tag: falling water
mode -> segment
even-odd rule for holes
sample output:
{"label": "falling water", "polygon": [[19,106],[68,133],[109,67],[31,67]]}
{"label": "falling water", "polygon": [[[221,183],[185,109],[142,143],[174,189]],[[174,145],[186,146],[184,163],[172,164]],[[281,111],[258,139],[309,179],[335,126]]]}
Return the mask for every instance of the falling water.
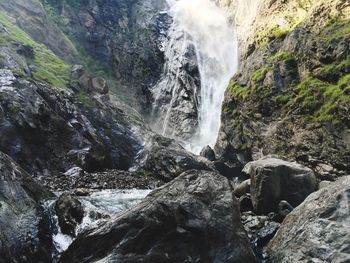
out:
{"label": "falling water", "polygon": [[[217,138],[220,127],[220,123],[221,109],[224,98],[224,94],[231,78],[237,70],[238,59],[237,52],[237,42],[234,31],[230,26],[225,12],[209,0],[167,0],[170,7],[169,14],[173,19],[172,30],[169,30],[170,34],[170,42],[175,41],[182,41],[182,46],[184,50],[190,46],[194,47],[200,78],[200,85],[194,93],[198,98],[197,106],[198,114],[198,124],[197,132],[188,139],[186,139],[186,146],[191,152],[198,153],[206,145],[214,146]],[[166,135],[170,134],[166,130],[170,124],[167,123],[171,109],[171,104],[167,110],[163,126],[163,133]],[[174,58],[168,57],[168,67],[182,67]],[[173,96],[177,93],[176,86],[174,85],[173,92]],[[179,32],[182,32],[183,37],[179,39]],[[171,52],[165,52],[165,56],[171,54]]]}

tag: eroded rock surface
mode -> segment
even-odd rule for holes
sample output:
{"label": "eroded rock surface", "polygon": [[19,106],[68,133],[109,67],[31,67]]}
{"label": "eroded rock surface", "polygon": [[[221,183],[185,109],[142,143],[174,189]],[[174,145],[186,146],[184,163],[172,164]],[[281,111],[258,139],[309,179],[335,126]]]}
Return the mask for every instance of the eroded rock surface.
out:
{"label": "eroded rock surface", "polygon": [[60,262],[93,262],[99,260],[123,262],[235,262],[255,262],[255,259],[240,221],[240,215],[237,200],[233,195],[232,188],[229,181],[224,177],[216,173],[204,171],[196,171],[192,170],[184,173],[176,179],[151,193],[148,197],[138,205],[130,210],[117,216],[109,221],[102,224],[99,228],[90,230],[80,235],[67,251],[63,255]]}
{"label": "eroded rock surface", "polygon": [[293,210],[286,218],[273,240],[269,243],[268,248],[272,262],[348,262],[350,259],[350,224],[349,220],[350,216],[350,175],[340,179],[336,182],[310,195],[302,204]]}

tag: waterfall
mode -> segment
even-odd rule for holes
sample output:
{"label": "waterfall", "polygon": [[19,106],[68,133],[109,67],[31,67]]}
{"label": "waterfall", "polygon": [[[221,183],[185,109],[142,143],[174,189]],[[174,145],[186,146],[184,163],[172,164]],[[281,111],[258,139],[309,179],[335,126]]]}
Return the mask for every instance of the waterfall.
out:
{"label": "waterfall", "polygon": [[[163,135],[182,139],[186,148],[197,155],[203,147],[207,145],[213,147],[217,139],[220,126],[221,109],[225,91],[231,78],[237,70],[238,59],[237,50],[237,42],[234,31],[231,27],[225,12],[209,0],[167,0],[170,8],[168,13],[172,20],[171,26],[168,32],[168,38],[164,46],[165,62],[165,76],[158,84],[154,90],[155,98],[155,107],[158,112],[156,119],[158,120],[158,129]],[[189,128],[185,129],[185,125],[193,125]],[[167,100],[164,94],[169,94]],[[198,80],[195,79],[198,71]],[[189,68],[192,74],[188,74]],[[163,105],[159,106],[159,100]]]}

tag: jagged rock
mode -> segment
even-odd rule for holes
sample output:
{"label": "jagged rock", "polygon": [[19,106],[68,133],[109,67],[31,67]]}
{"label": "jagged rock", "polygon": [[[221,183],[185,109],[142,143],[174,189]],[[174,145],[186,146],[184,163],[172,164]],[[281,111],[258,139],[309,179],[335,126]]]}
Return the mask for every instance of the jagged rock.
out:
{"label": "jagged rock", "polygon": [[94,91],[99,93],[102,94],[106,94],[110,91],[109,90],[107,83],[105,79],[100,77],[96,77],[92,79],[92,87]]}
{"label": "jagged rock", "polygon": [[164,181],[167,182],[173,179],[185,171],[193,169],[200,169],[210,170],[214,168],[209,166],[205,161],[200,159],[196,156],[188,152],[174,140],[169,139],[159,136],[155,136],[152,138],[153,142],[147,147],[146,147],[140,157],[139,164],[139,168],[150,172],[155,176]]}
{"label": "jagged rock", "polygon": [[62,233],[75,237],[75,230],[77,226],[81,223],[84,215],[84,209],[80,201],[69,194],[64,192],[55,203],[55,211],[58,218],[58,222],[61,229]]}
{"label": "jagged rock", "polygon": [[273,240],[269,243],[268,248],[271,262],[348,262],[350,258],[349,244],[350,240],[349,222],[350,214],[349,206],[350,206],[349,198],[350,188],[350,175],[340,179],[336,182],[312,194],[300,205],[296,208],[287,216]]}
{"label": "jagged rock", "polygon": [[244,195],[245,194],[250,193],[251,179],[247,179],[249,180],[246,180],[241,183],[235,187],[234,192],[234,193],[236,197],[240,197]]}
{"label": "jagged rock", "polygon": [[72,79],[77,80],[79,80],[81,76],[83,76],[85,72],[85,70],[84,66],[80,65],[73,65],[71,69],[71,75]]}
{"label": "jagged rock", "polygon": [[38,184],[21,168],[8,156],[0,152],[0,262],[6,263],[11,262],[51,262],[52,246],[52,234],[49,228],[49,220],[40,204],[47,198],[52,198],[53,194],[43,188]]}
{"label": "jagged rock", "polygon": [[81,234],[61,257],[60,262],[76,262],[102,260],[113,262],[182,262],[188,261],[193,262],[255,262],[255,258],[251,250],[244,230],[241,224],[237,199],[234,196],[228,179],[216,173],[205,171],[196,171],[192,170],[184,173],[179,177],[148,195],[141,203],[130,210],[115,217],[96,228]]}
{"label": "jagged rock", "polygon": [[215,161],[216,159],[214,150],[209,146],[207,146],[203,148],[200,153],[200,156],[204,157],[211,161]]}
{"label": "jagged rock", "polygon": [[12,43],[15,47],[16,45],[16,52],[21,55],[27,57],[25,58],[33,59],[35,58],[35,54],[34,50],[32,46],[23,44],[16,42],[17,43]]}
{"label": "jagged rock", "polygon": [[90,95],[85,98],[75,94],[67,89],[55,88],[49,85],[30,82],[19,77],[15,77],[11,70],[0,69],[0,106],[6,114],[0,115],[0,150],[10,155],[26,170],[42,176],[46,170],[52,173],[61,173],[74,166],[79,166],[89,172],[110,168],[129,169],[137,154],[142,148],[141,140],[131,131],[130,124],[123,113],[112,101]]}
{"label": "jagged rock", "polygon": [[292,163],[273,158],[265,158],[260,160],[248,163],[244,168],[244,172],[250,175],[251,179],[251,184],[250,189],[254,211],[259,214],[277,211],[280,201],[285,200],[295,207],[301,203],[308,195],[317,190],[317,183],[316,178],[312,170],[296,163]]}

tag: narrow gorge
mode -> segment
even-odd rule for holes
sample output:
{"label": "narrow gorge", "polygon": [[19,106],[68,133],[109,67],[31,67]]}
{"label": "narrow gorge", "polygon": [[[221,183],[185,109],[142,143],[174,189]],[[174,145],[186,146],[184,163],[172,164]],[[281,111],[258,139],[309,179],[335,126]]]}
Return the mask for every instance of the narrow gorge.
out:
{"label": "narrow gorge", "polygon": [[282,262],[350,262],[350,0],[17,0],[0,0],[0,263],[149,262],[213,262],[217,263]]}

